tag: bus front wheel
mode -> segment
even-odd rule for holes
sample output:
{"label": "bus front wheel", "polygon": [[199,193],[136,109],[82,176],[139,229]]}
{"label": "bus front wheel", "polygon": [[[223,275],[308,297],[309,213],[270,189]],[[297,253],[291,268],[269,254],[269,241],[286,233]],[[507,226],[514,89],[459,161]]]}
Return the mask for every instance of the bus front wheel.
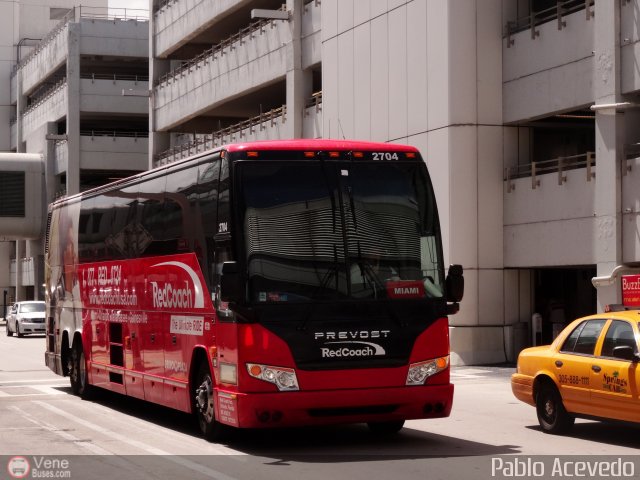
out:
{"label": "bus front wheel", "polygon": [[222,440],[227,437],[228,428],[216,420],[215,410],[215,401],[212,377],[208,365],[204,362],[200,367],[196,379],[194,397],[194,410],[196,414],[201,432],[206,439],[214,442]]}
{"label": "bus front wheel", "polygon": [[77,345],[72,348],[71,353],[70,371],[69,373],[71,386],[73,393],[84,399],[88,399],[91,398],[93,389],[88,382],[88,374],[86,366],[86,360],[83,349],[81,345]]}

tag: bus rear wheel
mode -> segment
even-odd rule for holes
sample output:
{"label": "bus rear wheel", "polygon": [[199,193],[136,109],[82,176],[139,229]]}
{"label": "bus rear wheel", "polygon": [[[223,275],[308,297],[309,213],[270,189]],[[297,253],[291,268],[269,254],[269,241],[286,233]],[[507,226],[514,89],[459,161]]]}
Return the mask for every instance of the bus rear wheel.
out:
{"label": "bus rear wheel", "polygon": [[394,434],[399,432],[403,428],[405,421],[403,420],[395,420],[397,421],[375,422],[370,422],[367,424],[372,433],[376,434],[385,435]]}
{"label": "bus rear wheel", "polygon": [[220,441],[226,438],[228,434],[228,428],[216,420],[215,409],[215,401],[212,376],[209,368],[207,364],[203,363],[200,367],[196,378],[194,396],[194,411],[197,417],[200,429],[204,437],[208,440],[214,442]]}
{"label": "bus rear wheel", "polygon": [[71,388],[74,394],[79,396],[84,399],[89,399],[92,397],[93,389],[88,380],[88,374],[86,366],[86,360],[83,349],[81,345],[76,345],[71,349],[70,369],[69,374],[70,378]]}

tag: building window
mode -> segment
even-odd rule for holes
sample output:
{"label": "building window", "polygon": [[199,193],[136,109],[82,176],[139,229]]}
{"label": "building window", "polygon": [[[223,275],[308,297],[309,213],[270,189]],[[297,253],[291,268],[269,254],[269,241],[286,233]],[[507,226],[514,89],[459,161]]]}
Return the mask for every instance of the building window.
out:
{"label": "building window", "polygon": [[0,217],[25,217],[25,172],[0,172]]}

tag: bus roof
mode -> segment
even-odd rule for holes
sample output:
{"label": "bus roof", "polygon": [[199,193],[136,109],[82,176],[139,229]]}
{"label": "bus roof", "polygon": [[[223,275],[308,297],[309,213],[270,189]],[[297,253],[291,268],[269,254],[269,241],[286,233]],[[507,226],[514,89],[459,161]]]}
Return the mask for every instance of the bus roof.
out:
{"label": "bus roof", "polygon": [[224,149],[230,152],[246,151],[251,149],[262,150],[302,150],[306,149],[321,150],[351,150],[374,151],[416,152],[417,148],[408,145],[388,143],[348,140],[326,139],[294,139],[290,140],[278,140],[254,141],[243,143],[236,143],[227,145]]}
{"label": "bus roof", "polygon": [[313,150],[317,151],[321,150],[328,151],[332,150],[343,151],[349,151],[353,150],[373,152],[377,151],[388,152],[418,152],[417,148],[409,145],[390,143],[350,140],[328,139],[290,139],[288,140],[272,140],[252,141],[241,143],[232,143],[213,148],[207,151],[197,153],[192,156],[133,175],[71,196],[59,198],[50,203],[50,207],[77,201],[81,198],[102,192],[116,186],[127,184],[163,170],[169,170],[196,159],[202,158],[214,152],[227,151],[231,153],[252,150],[262,151]]}

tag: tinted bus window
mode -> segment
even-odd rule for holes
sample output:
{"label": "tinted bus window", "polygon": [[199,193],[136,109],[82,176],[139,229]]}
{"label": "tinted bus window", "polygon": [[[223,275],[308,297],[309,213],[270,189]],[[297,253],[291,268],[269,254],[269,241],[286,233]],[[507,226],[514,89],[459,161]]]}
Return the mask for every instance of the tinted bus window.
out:
{"label": "tinted bus window", "polygon": [[138,195],[140,206],[140,220],[141,230],[145,232],[149,239],[142,253],[143,256],[164,255],[170,253],[164,244],[165,217],[164,212],[166,177],[160,176],[149,180],[138,185]]}
{"label": "tinted bus window", "polygon": [[174,172],[167,177],[167,193],[165,197],[164,214],[166,221],[163,239],[166,245],[175,244],[175,252],[196,251],[197,225],[196,217],[198,192],[197,188],[198,172],[198,165],[180,171]]}

